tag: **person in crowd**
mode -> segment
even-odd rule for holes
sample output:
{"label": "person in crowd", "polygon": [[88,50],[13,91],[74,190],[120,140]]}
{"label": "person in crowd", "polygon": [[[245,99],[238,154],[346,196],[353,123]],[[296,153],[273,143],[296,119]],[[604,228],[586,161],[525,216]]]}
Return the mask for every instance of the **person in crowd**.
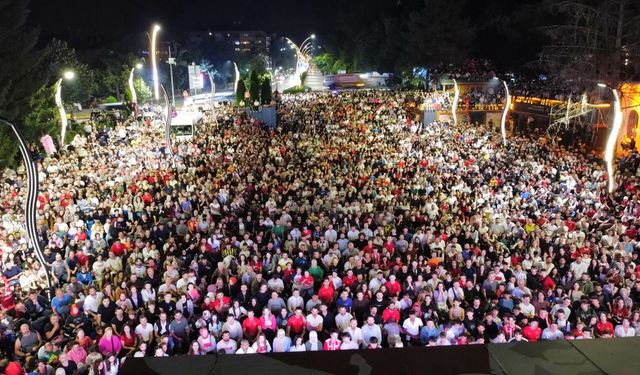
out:
{"label": "person in crowd", "polygon": [[[20,171],[6,172],[0,189],[4,210],[0,240],[2,275],[0,325],[11,327],[10,355],[24,364],[30,356],[49,360],[65,352],[65,372],[73,363],[106,373],[117,371],[124,356],[161,356],[186,354],[308,351],[340,349],[446,345],[634,336],[640,324],[639,244],[640,158],[635,151],[621,161],[615,181],[618,193],[609,195],[606,169],[580,137],[566,145],[540,136],[533,123],[528,131],[511,134],[507,150],[495,129],[481,124],[418,121],[416,108],[433,110],[451,107],[451,94],[403,90],[364,90],[285,95],[278,104],[278,127],[269,128],[234,106],[222,105],[206,115],[193,138],[175,142],[170,150],[162,144],[162,126],[139,127],[133,118],[120,120],[114,128],[75,138],[73,146],[37,160],[42,185],[38,200],[40,227],[38,238],[45,246],[46,268],[32,266],[21,221],[26,185]],[[469,108],[502,107],[503,92],[464,92]],[[54,291],[45,289],[46,269],[53,275]],[[484,63],[475,63],[470,76],[483,76]],[[28,289],[15,288],[23,281]]]}

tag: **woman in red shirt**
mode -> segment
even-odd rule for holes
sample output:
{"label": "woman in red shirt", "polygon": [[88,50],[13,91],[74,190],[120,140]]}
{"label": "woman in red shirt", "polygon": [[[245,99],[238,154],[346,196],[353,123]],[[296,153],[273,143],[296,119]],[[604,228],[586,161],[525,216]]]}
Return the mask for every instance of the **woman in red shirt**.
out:
{"label": "woman in red shirt", "polygon": [[612,337],[614,333],[614,328],[611,322],[608,321],[605,313],[601,313],[599,317],[600,317],[599,321],[596,324],[594,332],[596,337],[601,338]]}
{"label": "woman in red shirt", "polygon": [[325,279],[319,289],[317,294],[319,299],[325,304],[329,306],[333,301],[335,294],[335,290],[333,284],[330,280],[326,279]]}
{"label": "woman in red shirt", "polygon": [[630,317],[630,313],[629,309],[625,306],[625,301],[621,298],[620,298],[616,300],[611,312],[612,318],[612,320],[618,324],[621,324],[623,319],[625,318],[629,318]]}
{"label": "woman in red shirt", "polygon": [[123,349],[120,353],[119,357],[124,357],[131,353],[132,353],[136,350],[138,342],[137,335],[131,333],[131,327],[127,325],[123,325],[123,333],[120,337],[122,343]]}
{"label": "woman in red shirt", "polygon": [[303,276],[301,277],[299,281],[301,288],[301,293],[305,299],[305,300],[309,298],[310,298],[313,293],[314,283],[314,278],[310,274],[308,271],[305,271]]}

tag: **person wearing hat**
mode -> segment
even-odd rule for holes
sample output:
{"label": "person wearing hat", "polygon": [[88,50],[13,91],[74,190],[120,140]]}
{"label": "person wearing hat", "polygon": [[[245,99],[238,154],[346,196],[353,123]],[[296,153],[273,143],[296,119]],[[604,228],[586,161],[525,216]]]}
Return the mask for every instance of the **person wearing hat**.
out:
{"label": "person wearing hat", "polygon": [[66,319],[65,324],[66,328],[71,328],[74,333],[78,329],[83,328],[87,332],[93,332],[90,321],[84,312],[80,308],[77,304],[71,305],[69,314]]}

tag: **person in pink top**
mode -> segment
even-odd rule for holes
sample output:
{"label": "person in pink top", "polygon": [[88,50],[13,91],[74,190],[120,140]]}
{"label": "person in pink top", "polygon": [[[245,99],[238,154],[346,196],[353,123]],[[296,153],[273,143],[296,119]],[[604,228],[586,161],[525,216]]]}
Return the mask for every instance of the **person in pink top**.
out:
{"label": "person in pink top", "polygon": [[80,365],[84,365],[86,360],[87,354],[87,353],[83,347],[77,342],[73,342],[68,349],[67,356],[67,358],[73,361],[77,364]]}
{"label": "person in pink top", "polygon": [[275,333],[277,329],[276,319],[275,317],[268,308],[264,308],[263,314],[260,318],[260,322],[261,332],[264,333],[267,339],[271,340],[275,337]]}
{"label": "person in pink top", "polygon": [[98,347],[100,351],[104,356],[108,356],[111,354],[117,355],[122,348],[122,344],[120,338],[113,334],[113,329],[109,327],[105,329],[103,337],[99,341]]}

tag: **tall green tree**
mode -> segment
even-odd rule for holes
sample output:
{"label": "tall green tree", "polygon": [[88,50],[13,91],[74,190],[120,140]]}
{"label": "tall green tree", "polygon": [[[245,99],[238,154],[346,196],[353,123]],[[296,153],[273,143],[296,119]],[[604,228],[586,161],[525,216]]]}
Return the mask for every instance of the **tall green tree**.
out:
{"label": "tall green tree", "polygon": [[252,104],[256,101],[260,102],[260,82],[257,71],[256,70],[252,70],[250,76],[249,84],[249,88],[250,96]]}
{"label": "tall green tree", "polygon": [[[36,29],[29,28],[25,25],[29,11],[28,10],[29,0],[1,0],[0,5],[0,116],[7,118],[25,131],[31,125],[25,122],[25,116],[30,112],[30,100],[33,95],[47,80],[47,71],[41,69],[40,63],[43,56],[43,52],[35,48],[38,38],[38,33]],[[18,153],[17,144],[12,133],[6,127],[0,127],[0,167],[12,165],[18,160]]]}
{"label": "tall green tree", "polygon": [[29,98],[46,80],[46,72],[40,71],[38,66],[44,53],[35,49],[38,38],[38,30],[26,28],[25,24],[27,17],[29,0],[1,0],[0,5],[0,115],[15,121],[21,120],[27,112]]}
{"label": "tall green tree", "polygon": [[45,56],[44,61],[47,66],[54,83],[67,70],[73,71],[76,77],[71,81],[63,81],[62,99],[67,103],[83,102],[96,95],[98,90],[97,75],[87,64],[81,63],[74,49],[68,46],[66,42],[60,40],[54,39],[49,44],[45,50]]}
{"label": "tall green tree", "polygon": [[272,99],[271,82],[270,78],[269,77],[265,77],[262,82],[261,85],[261,103],[264,104],[270,104]]}
{"label": "tall green tree", "polygon": [[24,117],[24,123],[29,125],[24,128],[24,136],[34,141],[46,134],[50,134],[57,140],[56,135],[59,135],[60,124],[59,121],[59,114],[56,107],[54,97],[54,89],[52,86],[44,85],[31,96],[29,103],[30,112]]}
{"label": "tall green tree", "polygon": [[334,55],[326,52],[321,54],[314,56],[312,60],[313,63],[322,73],[327,74],[331,73],[331,69],[335,59]]}
{"label": "tall green tree", "polygon": [[[152,93],[150,87],[146,83],[141,77],[134,77],[133,84],[136,91],[137,100],[139,104],[143,104],[152,97]],[[127,100],[131,100],[132,98],[129,88],[127,86],[126,91],[126,96]]]}
{"label": "tall green tree", "polygon": [[243,79],[239,79],[236,91],[236,104],[238,104],[241,102],[245,100],[246,86]]}

